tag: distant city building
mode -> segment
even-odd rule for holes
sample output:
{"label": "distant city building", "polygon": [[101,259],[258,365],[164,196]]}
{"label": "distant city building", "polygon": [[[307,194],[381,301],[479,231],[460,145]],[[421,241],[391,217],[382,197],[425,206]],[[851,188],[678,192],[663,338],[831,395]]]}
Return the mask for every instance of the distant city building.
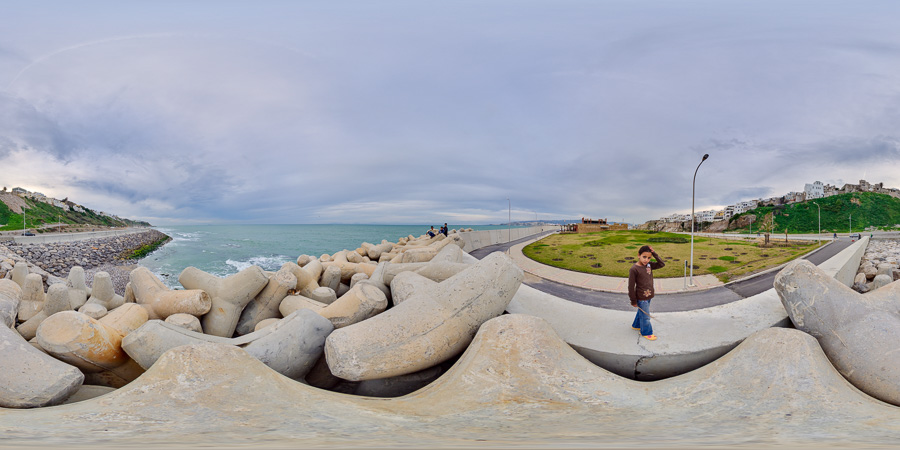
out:
{"label": "distant city building", "polygon": [[576,224],[576,232],[580,233],[615,230],[628,230],[628,224],[624,223],[611,223],[606,220],[608,219],[597,219],[597,220],[582,218],[582,222],[580,224]]}
{"label": "distant city building", "polygon": [[823,183],[819,181],[815,181],[814,183],[809,184],[805,184],[804,190],[807,199],[816,199],[825,197],[825,187]]}
{"label": "distant city building", "polygon": [[15,187],[12,189],[12,193],[16,195],[23,196],[29,192],[29,191],[19,187]]}

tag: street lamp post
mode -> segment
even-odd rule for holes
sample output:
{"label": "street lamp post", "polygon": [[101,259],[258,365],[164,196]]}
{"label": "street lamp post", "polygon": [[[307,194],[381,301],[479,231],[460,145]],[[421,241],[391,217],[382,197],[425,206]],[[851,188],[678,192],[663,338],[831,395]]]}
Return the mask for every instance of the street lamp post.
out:
{"label": "street lamp post", "polygon": [[509,198],[507,198],[508,202],[508,243],[511,242],[511,203]]}
{"label": "street lamp post", "polygon": [[693,278],[693,267],[694,245],[694,226],[695,210],[694,206],[695,192],[695,188],[696,176],[700,166],[709,156],[708,154],[704,154],[701,161],[698,165],[695,171],[692,184],[692,203],[691,226],[691,241],[690,264],[690,282],[689,286],[694,287]]}
{"label": "street lamp post", "polygon": [[852,214],[850,214],[849,217],[849,233],[852,234]]}
{"label": "street lamp post", "polygon": [[811,202],[818,207],[818,233],[821,234],[821,209],[819,205],[815,202]]}

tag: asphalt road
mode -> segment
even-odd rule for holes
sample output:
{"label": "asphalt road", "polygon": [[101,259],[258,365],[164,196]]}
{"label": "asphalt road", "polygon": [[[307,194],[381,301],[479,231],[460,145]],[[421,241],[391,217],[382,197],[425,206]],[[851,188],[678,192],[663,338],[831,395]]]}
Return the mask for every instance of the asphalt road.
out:
{"label": "asphalt road", "polygon": [[[755,295],[772,288],[776,270],[726,285],[702,291],[656,295],[652,302],[652,312],[664,312],[687,311],[725,304]],[[630,311],[634,310],[629,301],[627,294],[597,291],[563,284],[526,274],[525,284],[542,291],[567,300],[587,305],[616,310]],[[851,239],[842,237],[805,258],[817,265],[832,257],[851,244]],[[479,259],[496,251],[505,251],[513,245],[533,239],[533,236],[507,243],[495,245],[472,251],[471,255]]]}

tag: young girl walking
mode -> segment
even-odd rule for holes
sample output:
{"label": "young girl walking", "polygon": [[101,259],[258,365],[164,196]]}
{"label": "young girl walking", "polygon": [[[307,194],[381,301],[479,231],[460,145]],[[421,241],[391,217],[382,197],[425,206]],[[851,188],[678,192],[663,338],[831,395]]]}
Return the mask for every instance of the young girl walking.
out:
{"label": "young girl walking", "polygon": [[[636,316],[632,325],[633,329],[640,330],[642,336],[650,341],[658,339],[653,333],[650,321],[650,303],[654,295],[653,270],[666,266],[660,256],[648,245],[644,245],[639,250],[639,259],[629,270],[628,288],[631,305],[638,308]],[[652,257],[657,262],[651,262]]]}

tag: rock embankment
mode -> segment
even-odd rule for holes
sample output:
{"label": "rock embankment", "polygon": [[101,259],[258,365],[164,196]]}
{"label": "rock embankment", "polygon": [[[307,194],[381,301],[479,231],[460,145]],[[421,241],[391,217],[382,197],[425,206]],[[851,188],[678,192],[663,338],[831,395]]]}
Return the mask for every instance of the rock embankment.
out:
{"label": "rock embankment", "polygon": [[27,261],[31,273],[40,273],[48,285],[48,276],[65,277],[73,266],[81,266],[87,271],[102,266],[130,264],[128,259],[132,251],[147,245],[170,239],[167,235],[156,230],[147,230],[145,232],[72,242],[33,244],[14,244],[0,245],[0,278],[6,277],[17,261]]}
{"label": "rock embankment", "polygon": [[858,292],[865,293],[879,288],[900,278],[900,240],[888,239],[874,239],[870,240],[852,287]]}

